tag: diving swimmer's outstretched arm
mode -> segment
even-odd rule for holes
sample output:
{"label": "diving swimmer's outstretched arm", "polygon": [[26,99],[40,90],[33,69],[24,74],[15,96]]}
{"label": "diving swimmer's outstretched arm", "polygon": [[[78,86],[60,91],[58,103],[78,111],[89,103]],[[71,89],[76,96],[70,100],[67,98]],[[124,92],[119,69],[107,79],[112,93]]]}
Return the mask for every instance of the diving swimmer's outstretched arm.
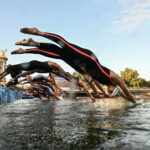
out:
{"label": "diving swimmer's outstretched arm", "polygon": [[[97,80],[93,80],[91,76],[89,75],[88,74],[85,68],[86,67],[81,66],[81,70],[85,73],[83,75],[86,82],[90,85],[91,89],[95,92],[97,96],[101,97],[99,92],[97,90],[93,83],[94,81],[95,85],[101,90],[99,91],[102,91],[104,95],[108,95],[106,93],[99,82]],[[91,82],[92,80],[93,82]],[[90,80],[91,80],[91,81],[90,82]]]}
{"label": "diving swimmer's outstretched arm", "polygon": [[118,75],[111,70],[110,73],[111,80],[114,85],[118,85],[122,90],[123,94],[122,92],[122,96],[126,98],[128,100],[134,103],[136,103],[136,101],[127,88],[126,85],[119,75]]}
{"label": "diving swimmer's outstretched arm", "polygon": [[78,82],[77,79],[76,79],[71,75],[63,70],[63,68],[60,68],[62,67],[57,64],[49,61],[48,63],[50,67],[51,65],[51,67],[56,69],[54,69],[54,73],[52,70],[53,73],[59,76],[64,78],[68,81],[70,82],[73,81],[77,83],[79,87],[80,86],[83,87],[84,90],[87,95],[91,97],[92,101],[95,101],[95,99],[90,93],[87,89],[85,85],[79,78]]}
{"label": "diving swimmer's outstretched arm", "polygon": [[79,79],[79,86],[83,88],[86,94],[90,97],[91,97],[92,101],[95,102],[96,100],[95,99],[88,90],[84,83],[83,83],[81,79]]}

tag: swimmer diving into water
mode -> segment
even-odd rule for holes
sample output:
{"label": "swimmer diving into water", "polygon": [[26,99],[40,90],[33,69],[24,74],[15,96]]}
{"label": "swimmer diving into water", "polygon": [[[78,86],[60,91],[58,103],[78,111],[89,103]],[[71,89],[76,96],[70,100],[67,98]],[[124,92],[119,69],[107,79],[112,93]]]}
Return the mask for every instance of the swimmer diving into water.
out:
{"label": "swimmer diving into water", "polygon": [[[25,83],[29,83],[33,86],[37,86],[41,88],[46,91],[49,96],[52,96],[56,98],[56,99],[60,99],[56,96],[58,96],[55,91],[54,87],[51,80],[47,79],[49,78],[42,75],[38,75],[33,77],[29,75],[27,75],[25,79],[24,77],[24,79],[19,81],[20,84],[22,81],[28,81]],[[51,74],[50,72],[50,76],[53,76]]]}
{"label": "swimmer diving into water", "polygon": [[60,36],[55,34],[44,32],[42,32],[35,28],[22,28],[20,31],[23,33],[41,36],[49,39],[54,42],[58,44],[59,46],[49,43],[42,43],[34,41],[30,38],[27,40],[25,39],[16,43],[16,45],[33,46],[37,47],[35,48],[27,49],[25,50],[20,48],[20,49],[11,52],[13,54],[32,53],[37,54],[41,54],[45,56],[57,59],[61,59],[64,61],[76,70],[82,74],[87,74],[92,77],[92,80],[94,80],[102,84],[104,84],[108,86],[108,90],[111,94],[118,86],[122,89],[120,90],[115,90],[117,91],[125,98],[130,101],[134,103],[136,103],[136,101],[127,88],[124,82],[121,78],[121,77],[111,70],[101,65],[93,52],[87,49],[82,48],[76,45],[70,43]]}
{"label": "swimmer diving into water", "polygon": [[[79,86],[83,87],[84,90],[86,94],[90,97],[91,97],[92,101],[95,101],[95,98],[90,94],[85,85],[82,81],[81,79],[78,79],[74,77],[68,73],[63,70],[58,64],[50,61],[44,62],[42,62],[34,60],[29,62],[14,65],[10,65],[6,68],[4,72],[0,73],[0,79],[13,72],[14,72],[16,76],[9,81],[6,85],[7,86],[14,82],[15,81],[19,78],[34,72],[43,73],[52,73],[56,75],[66,79],[67,81],[76,83]],[[22,71],[28,71],[27,73],[17,74],[20,73]]]}

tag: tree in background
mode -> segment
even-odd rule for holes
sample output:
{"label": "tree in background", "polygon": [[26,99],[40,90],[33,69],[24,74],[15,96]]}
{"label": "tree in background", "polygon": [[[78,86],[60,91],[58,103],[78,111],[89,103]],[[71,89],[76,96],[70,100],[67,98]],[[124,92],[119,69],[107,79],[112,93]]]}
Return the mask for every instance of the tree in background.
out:
{"label": "tree in background", "polygon": [[150,81],[145,81],[145,83],[146,87],[150,87]]}
{"label": "tree in background", "polygon": [[82,80],[83,81],[85,81],[83,75],[77,72],[75,72],[74,71],[73,76],[78,78]]}
{"label": "tree in background", "polygon": [[83,75],[77,72],[75,72],[72,74],[75,78],[76,77],[82,80],[86,85],[86,86],[90,87],[89,86],[85,80]]}
{"label": "tree in background", "polygon": [[129,68],[125,68],[125,70],[123,71],[121,71],[121,77],[125,82],[127,85],[127,86],[132,87],[142,87],[147,86],[147,81],[146,81],[143,79],[139,77],[139,73],[135,70],[133,70]]}

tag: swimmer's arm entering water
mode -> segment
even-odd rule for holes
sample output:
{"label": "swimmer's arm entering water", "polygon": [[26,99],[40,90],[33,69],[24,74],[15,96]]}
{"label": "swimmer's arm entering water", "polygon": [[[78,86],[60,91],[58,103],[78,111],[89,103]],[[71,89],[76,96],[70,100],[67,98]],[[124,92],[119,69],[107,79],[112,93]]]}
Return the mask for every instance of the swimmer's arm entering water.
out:
{"label": "swimmer's arm entering water", "polygon": [[90,97],[91,97],[92,101],[95,102],[96,100],[95,99],[88,90],[84,83],[83,83],[81,79],[80,78],[78,83],[80,87],[81,86],[84,90],[86,94]]}
{"label": "swimmer's arm entering water", "polygon": [[[98,92],[95,86],[96,85],[99,89],[101,91],[105,94],[104,95],[108,96],[108,95],[103,89],[101,85],[98,81],[92,79],[91,76],[88,75],[86,70],[85,67],[81,66],[81,68],[80,66],[81,70],[85,73],[83,74],[84,78],[89,85],[90,85],[91,89],[95,92],[98,97],[101,97],[100,93]],[[93,83],[94,81],[95,85]]]}

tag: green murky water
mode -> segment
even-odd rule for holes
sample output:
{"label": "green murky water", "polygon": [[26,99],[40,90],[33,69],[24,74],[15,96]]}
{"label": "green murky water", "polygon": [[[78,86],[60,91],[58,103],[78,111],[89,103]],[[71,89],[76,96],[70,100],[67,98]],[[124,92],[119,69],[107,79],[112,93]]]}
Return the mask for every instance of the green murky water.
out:
{"label": "green murky water", "polygon": [[5,105],[0,105],[0,150],[25,150],[23,149],[32,150],[57,150],[63,149],[67,150],[71,149],[96,150],[133,150],[150,150],[150,100],[145,100],[142,104],[138,105],[134,105],[130,103],[122,101],[105,102],[101,101],[92,104],[90,100],[71,100],[49,101],[43,101],[36,99],[30,100],[19,100],[9,104]]}

